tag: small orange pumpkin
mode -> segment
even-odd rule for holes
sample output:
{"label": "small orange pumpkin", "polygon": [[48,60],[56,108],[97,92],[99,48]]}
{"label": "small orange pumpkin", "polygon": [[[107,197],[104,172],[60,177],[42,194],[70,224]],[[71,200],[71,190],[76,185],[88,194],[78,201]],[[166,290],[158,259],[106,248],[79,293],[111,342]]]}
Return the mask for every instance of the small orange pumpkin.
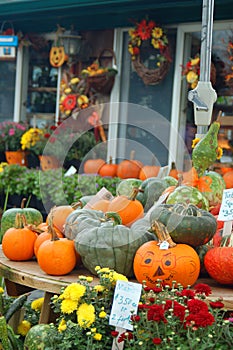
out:
{"label": "small orange pumpkin", "polygon": [[152,288],[155,287],[158,279],[162,280],[167,285],[172,286],[174,281],[181,284],[184,288],[195,283],[199,276],[200,270],[200,260],[198,255],[194,249],[190,246],[185,244],[175,244],[167,232],[161,232],[165,227],[155,222],[152,225],[152,229],[158,237],[159,241],[162,242],[167,241],[168,245],[167,249],[161,249],[157,241],[150,241],[143,244],[136,252],[133,265],[136,278],[139,283],[143,283],[144,280],[147,286]]}
{"label": "small orange pumpkin", "polygon": [[65,275],[69,273],[73,270],[76,265],[77,261],[76,251],[75,250],[74,241],[66,238],[60,238],[56,235],[55,230],[52,230],[52,236],[50,240],[45,240],[40,246],[37,252],[37,260],[40,267],[44,272],[50,275],[60,276]]}
{"label": "small orange pumpkin", "polygon": [[158,177],[157,176],[161,167],[160,166],[152,165],[146,165],[142,167],[139,174],[139,179],[143,181],[148,178],[154,177]]}
{"label": "small orange pumpkin", "polygon": [[112,157],[110,157],[109,162],[110,163],[104,163],[106,164],[102,165],[98,172],[99,175],[104,177],[108,176],[109,177],[115,177],[117,174],[117,169],[118,165],[113,163],[112,161]]}
{"label": "small orange pumpkin", "polygon": [[13,261],[24,261],[31,260],[34,255],[34,244],[37,238],[37,233],[28,227],[26,221],[25,216],[18,213],[15,220],[15,227],[9,228],[5,233],[2,240],[2,249],[5,256],[9,259]]}
{"label": "small orange pumpkin", "polygon": [[89,159],[84,162],[84,173],[89,174],[98,174],[98,173],[101,168],[105,163],[105,161],[103,159],[99,158],[95,159]]}
{"label": "small orange pumpkin", "polygon": [[136,187],[133,191],[131,196],[129,197],[122,195],[117,196],[111,201],[108,207],[108,211],[111,212],[115,212],[121,217],[122,223],[123,225],[130,226],[137,220],[143,217],[144,215],[144,208],[140,201],[136,200],[136,196],[138,192],[138,187],[136,190]]}
{"label": "small orange pumpkin", "polygon": [[227,189],[233,188],[233,170],[226,172],[223,176],[224,182],[225,180],[226,188]]}
{"label": "small orange pumpkin", "polygon": [[179,171],[178,171],[176,167],[175,162],[172,162],[170,171],[169,172],[169,176],[173,177],[178,180]]}

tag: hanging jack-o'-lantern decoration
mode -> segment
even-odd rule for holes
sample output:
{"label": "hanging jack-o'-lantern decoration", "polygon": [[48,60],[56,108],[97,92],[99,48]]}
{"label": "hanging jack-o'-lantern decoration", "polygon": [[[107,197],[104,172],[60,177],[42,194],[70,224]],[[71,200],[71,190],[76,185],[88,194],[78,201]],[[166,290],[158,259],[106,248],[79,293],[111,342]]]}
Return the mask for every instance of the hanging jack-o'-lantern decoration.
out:
{"label": "hanging jack-o'-lantern decoration", "polygon": [[[150,241],[143,244],[137,251],[134,258],[134,262],[133,266],[136,279],[141,283],[145,282],[148,287],[155,287],[158,279],[163,281],[163,283],[171,287],[174,281],[181,284],[184,288],[195,283],[199,276],[200,270],[200,260],[198,255],[194,249],[190,246],[185,244],[176,244],[172,241],[170,236],[166,232],[166,238],[164,235],[161,241],[161,235],[158,235],[158,230],[164,229],[164,226],[155,222],[151,229],[155,232],[159,239],[159,241]],[[163,250],[161,245],[165,241],[168,247]]]}
{"label": "hanging jack-o'-lantern decoration", "polygon": [[52,46],[50,50],[49,59],[50,59],[50,63],[52,66],[57,68],[58,67],[62,66],[67,59],[67,56],[65,52],[64,46]]}

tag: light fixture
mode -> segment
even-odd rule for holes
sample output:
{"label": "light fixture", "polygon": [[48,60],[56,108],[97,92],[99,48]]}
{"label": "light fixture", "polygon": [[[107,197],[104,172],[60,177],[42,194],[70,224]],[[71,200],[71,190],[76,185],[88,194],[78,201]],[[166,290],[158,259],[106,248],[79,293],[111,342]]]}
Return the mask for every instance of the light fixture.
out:
{"label": "light fixture", "polygon": [[68,56],[78,56],[81,50],[82,44],[82,37],[76,32],[72,30],[66,30],[59,36],[64,46],[65,52]]}

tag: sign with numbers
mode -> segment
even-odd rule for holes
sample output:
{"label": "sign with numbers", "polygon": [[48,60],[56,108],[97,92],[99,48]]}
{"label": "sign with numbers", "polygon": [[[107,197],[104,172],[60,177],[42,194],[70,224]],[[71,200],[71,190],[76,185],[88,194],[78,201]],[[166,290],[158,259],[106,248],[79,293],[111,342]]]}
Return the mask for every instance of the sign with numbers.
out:
{"label": "sign with numbers", "polygon": [[218,218],[219,221],[232,221],[233,219],[233,188],[231,189],[227,189],[223,191],[223,195],[222,202]]}
{"label": "sign with numbers", "polygon": [[130,320],[132,314],[136,314],[141,294],[142,285],[137,283],[118,280],[116,284],[114,295],[112,308],[110,316],[109,324],[113,326],[120,327],[129,330],[134,330]]}

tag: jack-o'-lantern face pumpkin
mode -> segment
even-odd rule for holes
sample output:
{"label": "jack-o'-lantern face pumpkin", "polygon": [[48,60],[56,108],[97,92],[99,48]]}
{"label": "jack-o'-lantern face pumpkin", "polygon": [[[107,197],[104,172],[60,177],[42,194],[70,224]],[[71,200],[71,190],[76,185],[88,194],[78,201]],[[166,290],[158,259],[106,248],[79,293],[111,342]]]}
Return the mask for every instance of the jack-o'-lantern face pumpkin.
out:
{"label": "jack-o'-lantern face pumpkin", "polygon": [[51,48],[49,57],[50,59],[50,64],[54,67],[58,67],[62,66],[66,59],[66,55],[63,46],[54,46],[52,47]]}
{"label": "jack-o'-lantern face pumpkin", "polygon": [[195,250],[190,246],[183,244],[177,244],[175,247],[164,250],[159,247],[157,241],[151,241],[142,245],[136,252],[134,260],[134,272],[137,280],[141,283],[146,282],[147,287],[155,287],[158,279],[162,280],[167,285],[172,286],[173,280],[185,287],[192,285],[196,282],[200,272],[200,260]]}

